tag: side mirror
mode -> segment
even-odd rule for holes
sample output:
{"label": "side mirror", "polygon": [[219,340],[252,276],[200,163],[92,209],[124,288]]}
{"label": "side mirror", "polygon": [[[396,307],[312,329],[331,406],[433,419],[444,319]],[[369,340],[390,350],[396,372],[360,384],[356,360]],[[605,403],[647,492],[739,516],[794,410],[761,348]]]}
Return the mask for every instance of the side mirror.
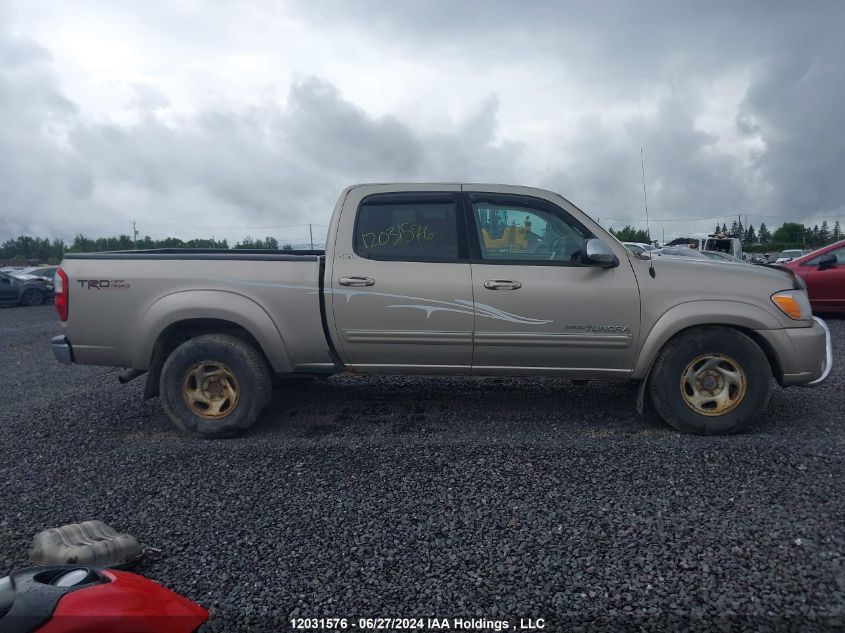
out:
{"label": "side mirror", "polygon": [[838,260],[837,256],[833,253],[829,253],[821,257],[818,262],[818,270],[821,271],[831,268],[836,267]]}
{"label": "side mirror", "polygon": [[582,250],[582,255],[581,259],[582,263],[589,265],[598,266],[604,268],[611,268],[619,265],[619,260],[606,244],[602,241],[596,238],[592,238],[587,240]]}

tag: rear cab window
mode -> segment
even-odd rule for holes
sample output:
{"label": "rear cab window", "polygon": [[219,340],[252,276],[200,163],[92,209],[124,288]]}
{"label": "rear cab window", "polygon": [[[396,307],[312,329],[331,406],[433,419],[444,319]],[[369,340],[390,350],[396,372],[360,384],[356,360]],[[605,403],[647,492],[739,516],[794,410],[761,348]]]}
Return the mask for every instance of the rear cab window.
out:
{"label": "rear cab window", "polygon": [[354,250],[357,255],[369,259],[398,261],[439,262],[468,260],[465,233],[456,195],[449,193],[439,194],[378,194],[369,196],[362,201],[357,212],[354,236]]}

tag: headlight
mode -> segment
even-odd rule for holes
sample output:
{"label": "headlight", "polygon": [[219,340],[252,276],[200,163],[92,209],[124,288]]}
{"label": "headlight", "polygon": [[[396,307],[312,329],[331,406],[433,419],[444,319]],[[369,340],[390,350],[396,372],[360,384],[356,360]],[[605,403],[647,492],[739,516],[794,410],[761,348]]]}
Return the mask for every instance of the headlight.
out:
{"label": "headlight", "polygon": [[791,290],[778,292],[772,295],[771,300],[782,312],[792,319],[797,320],[809,320],[813,314],[805,290]]}

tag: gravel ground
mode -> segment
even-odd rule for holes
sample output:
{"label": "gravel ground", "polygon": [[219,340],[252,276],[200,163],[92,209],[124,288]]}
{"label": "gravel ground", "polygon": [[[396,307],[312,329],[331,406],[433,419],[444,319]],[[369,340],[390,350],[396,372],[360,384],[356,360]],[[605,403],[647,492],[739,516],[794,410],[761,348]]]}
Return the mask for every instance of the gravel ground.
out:
{"label": "gravel ground", "polygon": [[545,618],[547,631],[660,629],[841,630],[845,627],[845,450],[845,320],[830,318],[838,358],[830,381],[814,390],[776,388],[762,422],[750,433],[725,439],[684,436],[665,427],[653,413],[640,417],[632,411],[636,387],[602,382],[579,388],[558,380],[449,378],[333,378],[279,390],[264,417],[246,438],[206,442],[181,436],[164,416],[159,400],[141,401],[143,378],[121,387],[112,368],[61,366],[53,360],[47,341],[60,330],[52,307],[0,309],[0,378],[4,404],[0,421],[0,575],[26,564],[32,535],[45,528],[97,517],[164,551],[134,569],[208,607],[212,616],[206,631],[281,630],[289,617],[424,617]]}

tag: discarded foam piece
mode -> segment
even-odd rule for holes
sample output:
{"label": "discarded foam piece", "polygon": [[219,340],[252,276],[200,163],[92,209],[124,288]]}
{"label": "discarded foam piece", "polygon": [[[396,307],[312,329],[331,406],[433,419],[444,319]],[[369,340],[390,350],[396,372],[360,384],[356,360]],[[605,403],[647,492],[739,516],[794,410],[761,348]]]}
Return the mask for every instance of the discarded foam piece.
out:
{"label": "discarded foam piece", "polygon": [[135,561],[143,555],[144,548],[133,535],[119,533],[113,528],[99,520],[94,520],[45,530],[37,534],[34,538],[30,558],[35,564],[75,564],[108,567],[122,566]]}

